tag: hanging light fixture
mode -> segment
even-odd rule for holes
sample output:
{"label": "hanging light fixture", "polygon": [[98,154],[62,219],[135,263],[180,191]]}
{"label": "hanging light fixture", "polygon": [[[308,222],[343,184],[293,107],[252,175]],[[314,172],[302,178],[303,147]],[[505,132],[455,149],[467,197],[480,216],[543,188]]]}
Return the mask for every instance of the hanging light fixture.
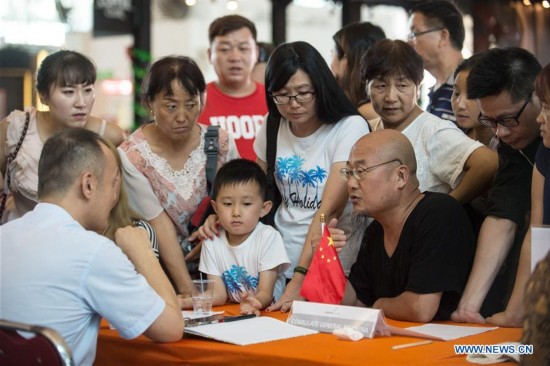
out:
{"label": "hanging light fixture", "polygon": [[234,11],[238,9],[239,5],[237,0],[228,0],[226,4],[227,9],[231,11]]}
{"label": "hanging light fixture", "polygon": [[542,2],[542,6],[546,9],[550,8],[550,2],[547,0],[543,0]]}
{"label": "hanging light fixture", "polygon": [[532,5],[532,4],[530,0],[523,0],[523,4],[526,6],[528,6]]}

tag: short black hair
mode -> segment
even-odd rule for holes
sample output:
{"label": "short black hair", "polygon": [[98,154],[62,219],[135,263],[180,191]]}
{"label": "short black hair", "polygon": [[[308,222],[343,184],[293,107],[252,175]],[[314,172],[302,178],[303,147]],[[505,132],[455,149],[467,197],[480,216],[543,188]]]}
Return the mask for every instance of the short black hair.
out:
{"label": "short black hair", "polygon": [[470,71],[467,80],[467,94],[469,99],[478,99],[490,96],[495,96],[505,91],[509,93],[513,102],[525,99],[531,95],[534,89],[534,82],[537,75],[541,69],[541,65],[533,54],[526,50],[518,47],[510,47],[506,48],[496,48],[485,51],[478,61]]}
{"label": "short black hair", "polygon": [[375,78],[386,79],[392,76],[404,76],[412,81],[418,86],[422,82],[424,74],[423,61],[419,54],[408,44],[400,40],[395,40],[385,39],[378,42],[366,52],[362,66],[362,77],[367,83]]}
{"label": "short black hair", "polygon": [[431,27],[442,27],[448,30],[449,32],[452,45],[458,50],[462,50],[465,37],[465,31],[463,21],[463,16],[459,9],[453,2],[445,0],[429,0],[427,1],[420,1],[411,8],[409,12],[411,15],[416,12],[421,13],[426,17],[427,25]]}
{"label": "short black hair", "polygon": [[257,39],[257,31],[254,23],[248,19],[242,16],[238,15],[226,15],[228,16],[223,16],[216,19],[210,24],[209,29],[209,43],[211,44],[217,36],[223,36],[231,32],[238,30],[242,28],[248,28],[252,34],[254,41],[258,40]]}
{"label": "short black hair", "polygon": [[65,194],[84,170],[92,170],[98,179],[102,180],[106,162],[106,158],[101,146],[102,144],[109,148],[109,143],[96,133],[83,128],[65,128],[48,139],[43,147],[39,162],[38,171],[38,197],[41,199],[47,196],[55,196]]}
{"label": "short black hair", "polygon": [[267,179],[266,174],[257,163],[246,159],[234,159],[224,164],[217,173],[214,181],[212,199],[216,200],[218,194],[221,188],[231,185],[244,184],[256,182],[260,190],[260,195],[264,201],[267,199]]}
{"label": "short black hair", "polygon": [[460,72],[465,71],[470,71],[479,61],[483,55],[483,53],[476,53],[470,57],[461,61],[456,68],[453,75],[455,79]]}

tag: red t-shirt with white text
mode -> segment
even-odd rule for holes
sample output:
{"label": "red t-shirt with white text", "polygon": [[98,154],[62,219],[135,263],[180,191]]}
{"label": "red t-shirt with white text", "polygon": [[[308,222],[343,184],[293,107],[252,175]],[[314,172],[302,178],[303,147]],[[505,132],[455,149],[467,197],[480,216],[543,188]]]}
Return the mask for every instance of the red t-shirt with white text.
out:
{"label": "red t-shirt with white text", "polygon": [[217,87],[213,81],[207,85],[206,92],[206,102],[205,107],[202,113],[199,117],[199,122],[208,125],[218,125],[227,131],[234,139],[241,157],[255,161],[256,155],[253,149],[253,144],[256,134],[264,120],[267,110],[264,85],[256,82],[256,90],[248,96],[236,98],[222,93]]}

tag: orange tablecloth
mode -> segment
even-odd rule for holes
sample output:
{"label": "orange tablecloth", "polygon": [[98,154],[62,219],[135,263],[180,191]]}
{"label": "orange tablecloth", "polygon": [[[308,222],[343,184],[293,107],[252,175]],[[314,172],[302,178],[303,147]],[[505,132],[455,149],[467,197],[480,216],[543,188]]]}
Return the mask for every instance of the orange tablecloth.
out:
{"label": "orange tablecloth", "polygon": [[[407,364],[422,365],[472,365],[465,360],[465,355],[455,355],[453,344],[493,344],[509,341],[519,341],[522,329],[501,328],[478,335],[458,339],[454,341],[435,341],[431,344],[392,351],[392,346],[420,341],[420,339],[400,336],[382,337],[371,339],[363,339],[357,342],[339,340],[331,334],[324,333],[246,346],[239,346],[187,335],[179,342],[162,344],[153,342],[142,336],[132,340],[126,340],[120,337],[116,331],[109,328],[106,322],[102,322],[98,342],[95,365],[193,365],[200,364],[223,365],[259,365],[263,366],[274,365],[383,365]],[[215,310],[225,309],[227,315],[237,315],[239,310],[238,305],[227,305]],[[387,320],[388,324],[404,327],[419,325],[415,323]],[[262,313],[262,316],[270,316],[284,321],[289,314],[276,313]]]}

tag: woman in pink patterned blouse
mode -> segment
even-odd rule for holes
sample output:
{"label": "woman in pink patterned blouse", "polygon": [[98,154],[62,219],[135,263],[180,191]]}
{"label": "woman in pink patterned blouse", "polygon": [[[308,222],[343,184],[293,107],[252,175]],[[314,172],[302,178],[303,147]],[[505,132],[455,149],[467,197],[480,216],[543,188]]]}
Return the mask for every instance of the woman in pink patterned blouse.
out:
{"label": "woman in pink patterned blouse", "polygon": [[[163,58],[152,64],[142,86],[143,103],[151,111],[152,122],[139,128],[119,148],[124,168],[124,178],[127,185],[130,204],[134,210],[151,223],[157,234],[159,244],[160,258],[178,293],[184,297],[191,296],[191,279],[186,265],[182,248],[191,239],[188,227],[191,219],[203,199],[208,196],[205,170],[206,160],[204,144],[207,127],[196,122],[204,106],[206,85],[203,75],[194,61],[187,57],[170,56]],[[234,141],[225,130],[219,129],[218,169],[226,161],[239,157]]]}

